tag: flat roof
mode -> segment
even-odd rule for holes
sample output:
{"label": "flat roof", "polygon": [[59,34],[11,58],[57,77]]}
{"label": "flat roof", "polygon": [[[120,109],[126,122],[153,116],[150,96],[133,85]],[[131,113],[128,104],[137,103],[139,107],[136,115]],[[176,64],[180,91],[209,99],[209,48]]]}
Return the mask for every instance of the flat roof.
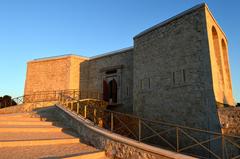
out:
{"label": "flat roof", "polygon": [[109,52],[108,52],[94,56],[90,57],[86,57],[74,54],[67,54],[56,56],[47,57],[39,58],[34,59],[28,62],[34,62],[47,60],[51,60],[61,58],[70,57],[68,56],[73,56],[86,59],[87,60],[92,60],[108,56],[110,56],[122,53],[126,51],[134,49],[133,48],[133,46],[125,48],[124,48],[117,50]]}
{"label": "flat roof", "polygon": [[134,37],[135,38],[137,38],[156,29],[169,23],[177,19],[178,19],[183,16],[190,13],[194,12],[194,11],[206,6],[207,6],[206,3],[202,3],[200,4],[199,4],[195,6],[180,13],[168,19],[153,26],[141,32]]}
{"label": "flat roof", "polygon": [[37,58],[30,61],[31,62],[37,61],[50,60],[54,59],[63,58],[71,56],[79,57],[80,58],[88,59],[90,58],[86,57],[74,54],[65,54],[63,55],[53,56],[49,57]]}
{"label": "flat roof", "polygon": [[104,53],[102,54],[90,57],[89,60],[93,60],[96,59],[108,56],[111,56],[117,54],[122,53],[126,51],[132,50],[133,48],[133,46],[129,47],[128,47],[113,51]]}

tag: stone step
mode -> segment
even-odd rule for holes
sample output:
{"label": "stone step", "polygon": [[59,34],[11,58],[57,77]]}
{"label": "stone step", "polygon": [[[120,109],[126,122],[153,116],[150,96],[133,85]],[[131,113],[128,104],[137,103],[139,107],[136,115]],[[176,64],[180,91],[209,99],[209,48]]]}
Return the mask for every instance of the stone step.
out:
{"label": "stone step", "polygon": [[6,125],[2,124],[1,126],[0,124],[0,128],[56,128],[56,126],[50,125]]}
{"label": "stone step", "polygon": [[[73,129],[66,127],[64,123],[58,122],[55,117],[51,116],[54,122],[45,122],[46,118],[41,118],[38,116],[33,116],[33,114],[21,113],[23,114],[18,114],[0,115],[0,159],[4,158],[9,159],[16,159],[21,158],[28,159],[51,158],[64,158],[68,157],[79,156],[82,154],[88,154],[91,152],[96,152],[96,148],[80,143],[77,133]],[[95,158],[98,159],[104,159],[102,158]]]}
{"label": "stone step", "polygon": [[41,126],[39,125],[44,126],[51,126],[54,124],[51,122],[35,121],[0,121],[0,126],[3,125],[3,126],[6,125],[11,125],[9,126],[14,125],[26,125],[24,126],[28,125],[32,126],[36,125]]}
{"label": "stone step", "polygon": [[107,158],[104,151],[99,151],[101,152],[92,152],[90,153],[84,154],[77,156],[67,157],[63,159],[107,159]]}
{"label": "stone step", "polygon": [[0,114],[0,118],[5,117],[30,117],[31,115],[31,113],[13,113],[11,114]]}
{"label": "stone step", "polygon": [[52,145],[32,146],[26,146],[10,147],[6,147],[0,148],[0,158],[3,159],[37,159],[56,158],[54,159],[61,158],[65,158],[67,157],[79,155],[95,151],[97,150],[94,147],[88,146],[82,143],[78,143],[76,144],[66,144]]}
{"label": "stone step", "polygon": [[0,148],[8,147],[12,147],[27,146],[37,146],[48,145],[52,145],[69,144],[75,144],[80,142],[78,138],[74,138],[70,139],[56,139],[52,140],[54,139],[48,140],[34,140],[12,141],[4,141],[0,142]]}
{"label": "stone step", "polygon": [[56,139],[68,139],[77,137],[77,134],[71,131],[64,131],[64,133],[62,132],[35,132],[37,133],[28,132],[20,133],[16,132],[0,133],[0,141],[13,141],[30,140],[39,140]]}
{"label": "stone step", "polygon": [[19,117],[11,116],[13,117],[6,116],[8,117],[0,117],[0,121],[45,121],[45,119],[43,118],[38,118],[24,117]]}
{"label": "stone step", "polygon": [[42,128],[25,128],[27,127],[23,128],[25,127],[19,128],[21,127],[17,127],[13,128],[11,127],[9,128],[0,128],[0,133],[5,133],[16,132],[21,133],[30,132],[34,133],[41,132],[41,133],[46,132],[61,132],[65,129],[56,127]]}

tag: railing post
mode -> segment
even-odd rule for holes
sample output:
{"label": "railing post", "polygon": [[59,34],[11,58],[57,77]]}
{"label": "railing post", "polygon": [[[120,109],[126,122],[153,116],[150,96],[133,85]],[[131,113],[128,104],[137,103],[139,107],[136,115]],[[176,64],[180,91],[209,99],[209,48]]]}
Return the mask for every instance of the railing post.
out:
{"label": "railing post", "polygon": [[224,150],[225,150],[225,146],[224,135],[221,135],[222,143],[222,159],[226,158],[225,157]]}
{"label": "railing post", "polygon": [[139,118],[138,122],[138,126],[139,132],[138,140],[140,143],[141,139],[141,119],[139,117],[138,120]]}
{"label": "railing post", "polygon": [[179,152],[179,129],[180,128],[176,127],[176,151]]}
{"label": "railing post", "polygon": [[87,107],[88,106],[84,105],[84,118],[87,118]]}
{"label": "railing post", "polygon": [[56,99],[59,103],[60,100],[60,97],[58,93],[56,91]]}
{"label": "railing post", "polygon": [[62,95],[63,94],[59,93],[59,101],[62,102]]}
{"label": "railing post", "polygon": [[96,108],[94,108],[94,113],[93,111],[94,115],[93,113],[94,119],[94,125],[96,122]]}
{"label": "railing post", "polygon": [[101,100],[100,99],[100,95],[98,91],[97,93],[97,99]]}
{"label": "railing post", "polygon": [[113,132],[114,128],[114,120],[113,122],[114,119],[113,112],[111,112],[111,132]]}
{"label": "railing post", "polygon": [[79,107],[80,103],[78,101],[77,103],[77,114],[79,114]]}
{"label": "railing post", "polygon": [[62,98],[63,100],[63,94],[64,96],[62,89],[60,92]]}
{"label": "railing post", "polygon": [[73,90],[73,97],[75,100],[75,90]]}
{"label": "railing post", "polygon": [[73,106],[74,102],[71,102],[71,110],[73,110]]}
{"label": "railing post", "polygon": [[54,100],[57,100],[57,91],[55,91],[55,95]]}

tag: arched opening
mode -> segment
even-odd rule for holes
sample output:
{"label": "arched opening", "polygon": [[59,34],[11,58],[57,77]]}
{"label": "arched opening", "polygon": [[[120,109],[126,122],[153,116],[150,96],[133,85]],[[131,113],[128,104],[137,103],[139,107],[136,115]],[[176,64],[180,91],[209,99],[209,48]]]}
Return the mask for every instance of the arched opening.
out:
{"label": "arched opening", "polygon": [[103,100],[105,101],[109,101],[109,91],[108,84],[104,79],[103,84]]}
{"label": "arched opening", "polygon": [[109,99],[111,99],[113,103],[117,103],[117,83],[115,79],[114,79],[110,81],[109,84]]}
{"label": "arched opening", "polygon": [[221,41],[223,55],[223,57],[225,69],[225,71],[227,79],[228,83],[227,81],[228,85],[228,88],[231,88],[230,75],[229,69],[228,56],[227,46],[223,38]]}
{"label": "arched opening", "polygon": [[221,56],[221,55],[219,43],[219,40],[217,32],[214,26],[212,28],[212,33],[213,43],[215,55],[218,68],[220,75],[220,79],[219,79],[221,82],[223,87],[224,84],[223,71],[222,65]]}

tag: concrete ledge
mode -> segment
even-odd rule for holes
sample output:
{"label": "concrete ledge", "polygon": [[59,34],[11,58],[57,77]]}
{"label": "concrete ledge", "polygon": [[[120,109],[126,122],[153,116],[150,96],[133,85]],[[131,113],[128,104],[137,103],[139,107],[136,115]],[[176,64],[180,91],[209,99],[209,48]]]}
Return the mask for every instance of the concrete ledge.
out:
{"label": "concrete ledge", "polygon": [[102,149],[106,149],[107,153],[111,153],[114,155],[115,152],[116,157],[123,158],[134,158],[134,155],[140,155],[140,158],[149,159],[147,158],[156,159],[160,158],[171,159],[194,159],[194,157],[192,157],[174,152],[156,147],[152,146],[142,143],[136,141],[111,132],[107,130],[94,125],[91,121],[87,120],[82,117],[77,115],[77,114],[65,109],[65,108],[59,105],[56,106],[61,109],[63,113],[61,114],[67,117],[72,127],[77,130],[82,141],[83,139],[88,141],[85,141],[93,145],[97,148]]}

